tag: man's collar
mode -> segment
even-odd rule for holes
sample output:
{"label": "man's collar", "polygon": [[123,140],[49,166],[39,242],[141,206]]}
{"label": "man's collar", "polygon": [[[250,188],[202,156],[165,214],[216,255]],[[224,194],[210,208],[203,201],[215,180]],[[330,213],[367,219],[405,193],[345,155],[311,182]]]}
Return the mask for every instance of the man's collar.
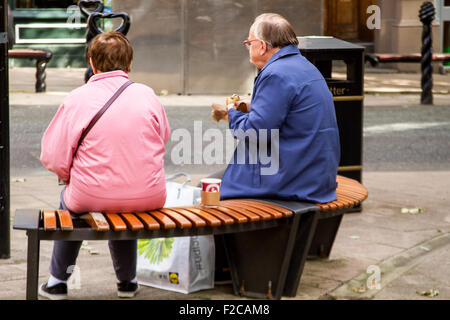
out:
{"label": "man's collar", "polygon": [[300,52],[297,46],[297,45],[292,44],[282,48],[273,54],[271,58],[269,60],[260,71],[260,72],[266,68],[269,65],[278,59],[289,55],[300,54]]}

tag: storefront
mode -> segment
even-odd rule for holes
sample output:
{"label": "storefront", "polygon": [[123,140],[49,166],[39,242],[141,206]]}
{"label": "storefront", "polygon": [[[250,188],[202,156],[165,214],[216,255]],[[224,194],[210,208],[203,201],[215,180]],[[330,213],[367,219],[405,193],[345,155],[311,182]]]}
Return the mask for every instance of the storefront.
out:
{"label": "storefront", "polygon": [[[15,43],[14,48],[37,48],[48,49],[52,51],[54,55],[49,65],[51,67],[85,67],[85,57],[84,59],[85,45],[86,21],[80,14],[77,6],[78,0],[7,0],[12,11],[14,19]],[[10,66],[14,67],[21,66],[33,66],[33,61],[17,60],[11,59]]]}

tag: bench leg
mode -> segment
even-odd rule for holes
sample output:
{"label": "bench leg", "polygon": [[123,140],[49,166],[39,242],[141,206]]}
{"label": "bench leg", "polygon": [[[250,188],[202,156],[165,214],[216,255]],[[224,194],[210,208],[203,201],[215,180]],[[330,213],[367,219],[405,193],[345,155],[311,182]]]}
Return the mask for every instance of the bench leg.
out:
{"label": "bench leg", "polygon": [[302,215],[300,222],[298,231],[296,235],[295,245],[286,279],[283,295],[292,297],[296,296],[301,277],[308,254],[311,243],[316,230],[318,219],[318,214],[315,212],[309,212]]}
{"label": "bench leg", "polygon": [[231,281],[231,277],[229,265],[227,260],[225,251],[223,235],[214,235],[215,245],[215,282]]}
{"label": "bench leg", "polygon": [[295,215],[292,219],[292,223],[268,229],[224,235],[225,249],[230,266],[234,293],[237,295],[259,298],[274,299],[280,299],[283,292],[288,271],[295,243],[296,236],[300,220],[300,215]]}
{"label": "bench leg", "polygon": [[38,290],[39,266],[40,244],[39,236],[37,230],[27,231],[28,238],[27,257],[27,277],[26,300],[37,300]]}
{"label": "bench leg", "polygon": [[38,60],[36,63],[36,78],[35,91],[38,92],[45,92],[46,90],[46,82],[45,84],[46,76],[46,68],[48,62],[50,62],[46,59],[41,59],[43,60]]}
{"label": "bench leg", "polygon": [[330,254],[333,245],[343,216],[342,214],[336,216],[320,219],[319,219],[314,237],[313,238],[312,242],[308,256],[309,259],[318,258],[328,258]]}

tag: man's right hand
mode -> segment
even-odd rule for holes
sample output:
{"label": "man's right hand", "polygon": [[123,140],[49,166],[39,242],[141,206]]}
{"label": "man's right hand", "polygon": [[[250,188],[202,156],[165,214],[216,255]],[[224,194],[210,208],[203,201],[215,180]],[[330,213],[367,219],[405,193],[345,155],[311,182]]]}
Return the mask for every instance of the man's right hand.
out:
{"label": "man's right hand", "polygon": [[235,102],[236,109],[241,112],[246,113],[248,113],[250,109],[250,99],[246,98],[247,99],[242,99],[238,101]]}

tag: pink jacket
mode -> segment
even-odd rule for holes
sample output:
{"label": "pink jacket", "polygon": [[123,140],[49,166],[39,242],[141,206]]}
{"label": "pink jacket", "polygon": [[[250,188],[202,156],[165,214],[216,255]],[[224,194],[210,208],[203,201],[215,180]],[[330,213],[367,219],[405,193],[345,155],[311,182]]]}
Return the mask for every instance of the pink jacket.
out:
{"label": "pink jacket", "polygon": [[67,180],[64,196],[65,205],[72,211],[79,213],[89,211],[143,211],[163,207],[166,196],[164,165],[165,145],[170,135],[170,130],[164,109],[152,89],[144,85],[135,83],[128,87],[107,110],[84,139],[74,159],[72,156],[83,130],[87,127],[90,121],[122,84],[128,80],[128,75],[122,71],[113,71],[95,75],[84,85],[72,91],[64,100],[42,138],[41,162],[49,170],[57,174],[59,178]]}

